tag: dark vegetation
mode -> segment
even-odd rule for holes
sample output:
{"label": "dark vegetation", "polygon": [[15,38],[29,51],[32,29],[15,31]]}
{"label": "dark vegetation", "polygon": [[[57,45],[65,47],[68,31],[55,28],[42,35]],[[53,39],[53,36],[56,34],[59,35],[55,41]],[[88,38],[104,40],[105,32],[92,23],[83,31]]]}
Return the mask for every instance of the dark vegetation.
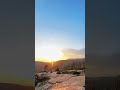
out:
{"label": "dark vegetation", "polygon": [[80,75],[80,72],[75,71],[74,70],[73,75]]}

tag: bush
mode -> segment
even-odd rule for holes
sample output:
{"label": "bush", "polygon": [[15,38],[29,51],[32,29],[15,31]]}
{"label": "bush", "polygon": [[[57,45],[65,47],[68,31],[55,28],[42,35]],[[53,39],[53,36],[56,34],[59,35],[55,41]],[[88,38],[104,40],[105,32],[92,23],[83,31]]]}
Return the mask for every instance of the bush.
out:
{"label": "bush", "polygon": [[75,71],[74,70],[73,75],[80,75],[80,72]]}
{"label": "bush", "polygon": [[58,67],[55,71],[60,71]]}
{"label": "bush", "polygon": [[62,71],[62,74],[68,74],[68,72],[66,71]]}
{"label": "bush", "polygon": [[61,72],[59,71],[57,71],[57,74],[61,74]]}

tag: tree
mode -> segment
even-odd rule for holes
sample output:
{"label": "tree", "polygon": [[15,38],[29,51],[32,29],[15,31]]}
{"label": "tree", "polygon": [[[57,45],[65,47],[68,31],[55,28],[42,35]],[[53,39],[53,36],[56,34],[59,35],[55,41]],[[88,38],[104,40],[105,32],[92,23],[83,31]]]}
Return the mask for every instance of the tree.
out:
{"label": "tree", "polygon": [[45,65],[44,70],[46,73],[48,69],[48,65]]}

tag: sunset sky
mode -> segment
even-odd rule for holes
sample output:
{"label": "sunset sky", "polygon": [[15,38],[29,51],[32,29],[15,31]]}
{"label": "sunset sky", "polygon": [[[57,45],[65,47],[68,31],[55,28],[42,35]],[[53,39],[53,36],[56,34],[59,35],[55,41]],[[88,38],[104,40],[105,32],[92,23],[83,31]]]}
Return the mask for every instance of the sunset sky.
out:
{"label": "sunset sky", "polygon": [[[59,49],[58,54],[56,55],[60,54],[59,52],[62,52],[63,55],[62,55],[61,59],[76,58],[80,58],[84,56],[85,40],[85,0],[36,0],[35,3],[35,56],[38,57],[39,57],[40,50],[45,47],[48,48],[54,48]],[[54,55],[55,51],[53,54]]]}

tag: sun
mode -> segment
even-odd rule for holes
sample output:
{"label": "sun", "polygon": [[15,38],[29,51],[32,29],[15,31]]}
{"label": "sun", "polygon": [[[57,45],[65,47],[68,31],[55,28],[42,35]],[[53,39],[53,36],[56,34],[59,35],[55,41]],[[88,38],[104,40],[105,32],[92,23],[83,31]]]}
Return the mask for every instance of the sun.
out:
{"label": "sun", "polygon": [[34,55],[38,58],[40,58],[47,61],[47,62],[51,62],[59,60],[63,55],[63,53],[58,49],[50,47],[45,47],[43,48],[38,49],[35,51],[36,55]]}

